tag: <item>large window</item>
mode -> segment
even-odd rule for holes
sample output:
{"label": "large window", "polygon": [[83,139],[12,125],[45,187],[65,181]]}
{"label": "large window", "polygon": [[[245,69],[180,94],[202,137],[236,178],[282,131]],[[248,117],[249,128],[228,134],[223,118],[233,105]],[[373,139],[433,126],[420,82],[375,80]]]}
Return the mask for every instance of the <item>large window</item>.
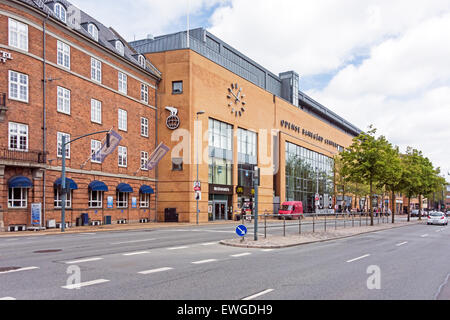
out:
{"label": "large window", "polygon": [[94,58],[91,58],[91,79],[97,82],[101,83],[102,81],[102,65],[100,61]]}
{"label": "large window", "polygon": [[117,191],[116,196],[116,200],[117,208],[128,208],[128,193],[122,192]]}
{"label": "large window", "polygon": [[9,150],[22,151],[28,151],[28,125],[21,124],[12,122],[10,122],[9,125]]}
{"label": "large window", "polygon": [[209,146],[212,147],[230,151],[232,150],[233,130],[232,126],[226,123],[212,119],[209,119]]}
{"label": "large window", "polygon": [[54,6],[54,12],[55,14],[62,22],[66,23],[66,20],[67,16],[65,7],[59,3],[56,3]]}
{"label": "large window", "polygon": [[141,150],[141,155],[140,166],[141,170],[147,171],[149,169],[145,168],[147,167],[148,159],[149,161],[149,156],[148,152],[142,151]]}
{"label": "large window", "polygon": [[119,130],[126,131],[127,131],[127,111],[123,110],[124,109],[119,109],[118,112],[118,126]]}
{"label": "large window", "polygon": [[102,122],[102,104],[100,101],[93,99],[91,99],[91,121],[95,123],[101,124]]}
{"label": "large window", "polygon": [[9,99],[16,100],[24,102],[28,102],[29,91],[28,88],[28,75],[20,73],[13,71],[9,70]]}
{"label": "large window", "polygon": [[94,24],[90,23],[88,26],[88,33],[92,36],[94,40],[98,41],[98,29]]}
{"label": "large window", "polygon": [[103,192],[99,191],[95,191],[89,190],[89,207],[92,208],[102,208],[102,206]]}
{"label": "large window", "polygon": [[70,69],[70,46],[58,40],[57,43],[57,64],[64,67],[68,69]]}
{"label": "large window", "polygon": [[[61,192],[59,188],[55,188],[54,191],[54,207],[57,208],[61,208],[62,206],[62,196]],[[72,206],[72,191],[71,191],[66,194],[66,203],[65,207],[67,208],[71,208]]]}
{"label": "large window", "polygon": [[96,163],[101,163],[100,159],[95,158],[95,154],[100,150],[102,145],[100,140],[91,140],[91,162]]}
{"label": "large window", "polygon": [[140,193],[140,208],[149,208],[150,204],[150,194],[146,194]]}
{"label": "large window", "polygon": [[212,119],[209,119],[209,150],[210,154],[209,161],[209,183],[213,184],[232,185],[232,162],[233,158],[232,153],[233,127],[226,123]]}
{"label": "large window", "polygon": [[149,122],[147,118],[143,117],[141,117],[141,136],[146,137],[150,136],[149,135]]}
{"label": "large window", "polygon": [[11,208],[27,208],[27,199],[28,189],[26,188],[9,188],[8,197],[8,207]]}
{"label": "large window", "polygon": [[127,75],[123,73],[119,72],[118,73],[118,91],[124,94],[127,94]]}
{"label": "large window", "polygon": [[120,55],[124,56],[124,51],[125,49],[123,43],[121,41],[117,40],[115,43],[115,47],[117,51],[118,51]]}
{"label": "large window", "polygon": [[118,149],[118,166],[121,167],[127,167],[127,148],[122,146],[119,146]]}
{"label": "large window", "polygon": [[328,197],[333,194],[334,186],[333,187],[334,164],[333,159],[321,154],[288,142],[286,142],[286,201],[302,201],[306,212],[314,212],[315,209],[314,198],[316,191],[321,195],[324,202],[328,203]]}
{"label": "large window", "polygon": [[141,101],[142,101],[147,104],[148,104],[148,86],[144,84],[141,84]]}
{"label": "large window", "polygon": [[[62,137],[65,136],[65,141],[66,143],[70,141],[70,134],[59,132],[57,132],[57,155],[58,157],[62,157]],[[66,144],[66,158],[69,159],[70,159],[70,144]]]}
{"label": "large window", "polygon": [[253,177],[255,172],[254,168],[257,164],[257,134],[251,131],[239,128],[238,131],[238,185],[245,187],[253,187]]}
{"label": "large window", "polygon": [[28,25],[22,23],[17,21],[10,18],[9,21],[9,45],[16,48],[26,51],[28,51]]}
{"label": "large window", "polygon": [[70,90],[58,86],[57,89],[57,111],[63,113],[70,115],[71,94]]}

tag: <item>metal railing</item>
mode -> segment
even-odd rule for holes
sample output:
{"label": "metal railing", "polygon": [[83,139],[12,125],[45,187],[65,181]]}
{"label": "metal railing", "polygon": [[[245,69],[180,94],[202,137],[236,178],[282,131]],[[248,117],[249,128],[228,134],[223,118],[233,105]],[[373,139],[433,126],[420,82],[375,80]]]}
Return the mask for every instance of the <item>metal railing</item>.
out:
{"label": "metal railing", "polygon": [[7,148],[0,148],[0,159],[3,160],[7,160],[25,162],[37,163],[42,164],[46,162],[46,158],[44,152],[36,150],[18,151],[20,150],[11,150]]}
{"label": "metal railing", "polygon": [[[258,215],[258,228],[263,230],[265,239],[268,231],[274,231],[277,233],[271,235],[282,234],[284,238],[288,234],[300,234],[307,232],[325,232],[334,230],[356,227],[370,226],[370,213],[346,213],[324,214],[317,213],[293,214],[262,214]],[[378,214],[374,213],[374,225],[391,223],[390,215],[384,214]],[[254,223],[254,215],[241,215],[240,220],[243,225],[247,224],[248,226],[252,227]],[[278,229],[282,230],[277,232]]]}

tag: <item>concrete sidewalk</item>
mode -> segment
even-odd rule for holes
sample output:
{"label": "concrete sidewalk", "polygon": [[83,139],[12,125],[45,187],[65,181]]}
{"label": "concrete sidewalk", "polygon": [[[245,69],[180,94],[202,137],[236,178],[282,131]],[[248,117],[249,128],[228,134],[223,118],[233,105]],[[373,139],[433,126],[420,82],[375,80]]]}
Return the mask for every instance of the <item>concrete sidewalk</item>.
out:
{"label": "concrete sidewalk", "polygon": [[424,223],[424,221],[412,221],[410,222],[397,222],[393,224],[383,224],[371,226],[354,227],[337,229],[337,230],[314,232],[304,232],[300,235],[274,236],[268,236],[265,239],[263,236],[259,236],[257,241],[253,240],[253,234],[248,234],[243,241],[237,238],[229,240],[224,240],[220,241],[221,244],[231,246],[249,248],[263,248],[268,249],[283,248],[318,242],[333,240],[350,237],[362,234],[395,228],[415,225]]}

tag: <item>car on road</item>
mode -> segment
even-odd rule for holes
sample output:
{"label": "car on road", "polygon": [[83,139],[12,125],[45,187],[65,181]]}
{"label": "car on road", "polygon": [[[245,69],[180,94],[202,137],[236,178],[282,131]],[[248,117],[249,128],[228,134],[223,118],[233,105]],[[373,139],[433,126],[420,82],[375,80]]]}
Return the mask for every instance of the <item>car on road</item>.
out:
{"label": "car on road", "polygon": [[288,202],[283,202],[278,212],[279,216],[278,216],[281,220],[284,214],[287,219],[302,219],[304,211],[303,210],[303,205],[301,201],[286,201]]}
{"label": "car on road", "polygon": [[429,213],[427,221],[427,225],[434,224],[444,225],[448,225],[448,218],[446,214],[442,212],[435,211]]}

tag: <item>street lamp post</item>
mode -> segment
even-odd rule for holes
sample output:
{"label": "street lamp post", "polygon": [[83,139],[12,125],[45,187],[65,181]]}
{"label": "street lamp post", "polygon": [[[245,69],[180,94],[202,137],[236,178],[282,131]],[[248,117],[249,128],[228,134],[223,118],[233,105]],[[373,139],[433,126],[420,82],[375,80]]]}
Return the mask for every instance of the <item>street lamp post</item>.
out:
{"label": "street lamp post", "polygon": [[[198,147],[198,123],[199,115],[201,115],[205,113],[205,111],[200,111],[196,113],[197,118],[196,131],[197,132],[196,136],[196,172],[197,170],[196,179],[197,184],[199,180],[199,166]],[[196,223],[198,226],[199,222],[199,201],[197,197],[196,199]]]}

